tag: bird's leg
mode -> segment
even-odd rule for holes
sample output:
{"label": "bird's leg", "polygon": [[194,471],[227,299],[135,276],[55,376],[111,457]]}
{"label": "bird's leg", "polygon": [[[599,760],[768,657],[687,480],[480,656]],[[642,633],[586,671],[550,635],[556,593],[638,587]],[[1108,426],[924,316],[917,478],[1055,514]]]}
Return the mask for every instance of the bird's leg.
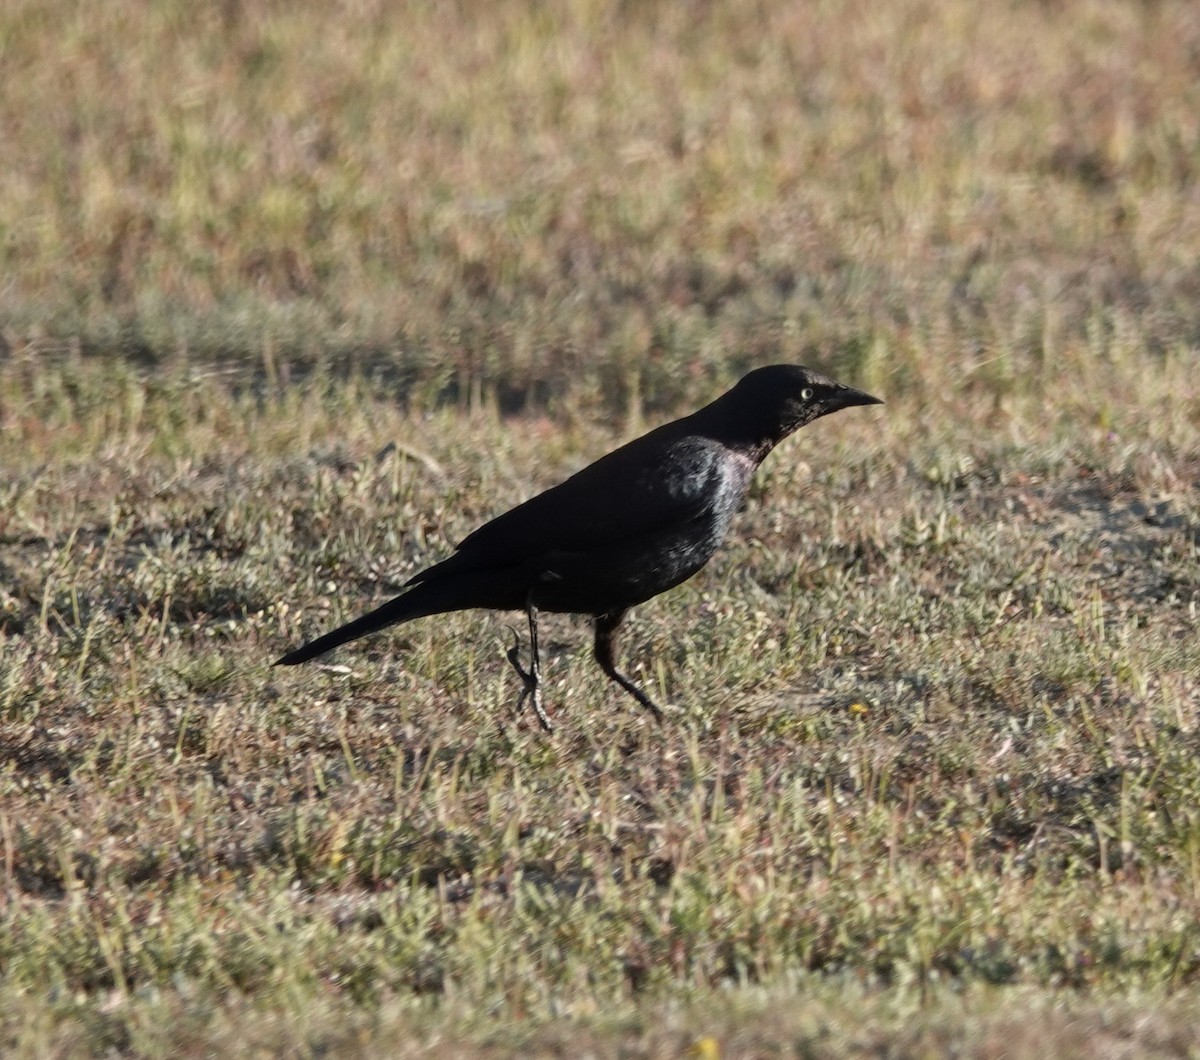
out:
{"label": "bird's leg", "polygon": [[650,698],[628,678],[616,669],[614,659],[614,643],[616,630],[625,616],[625,610],[621,610],[596,616],[594,650],[594,655],[605,674],[614,680],[652,714],[660,726],[663,722],[662,712]]}
{"label": "bird's leg", "polygon": [[534,711],[543,729],[548,732],[553,732],[553,727],[542,705],[540,687],[540,662],[538,644],[537,609],[530,599],[526,606],[531,639],[531,663],[528,671],[521,666],[519,659],[519,638],[514,639],[514,645],[507,651],[507,659],[524,682],[524,688],[518,701],[517,708],[518,713],[522,708],[526,699],[531,697]]}

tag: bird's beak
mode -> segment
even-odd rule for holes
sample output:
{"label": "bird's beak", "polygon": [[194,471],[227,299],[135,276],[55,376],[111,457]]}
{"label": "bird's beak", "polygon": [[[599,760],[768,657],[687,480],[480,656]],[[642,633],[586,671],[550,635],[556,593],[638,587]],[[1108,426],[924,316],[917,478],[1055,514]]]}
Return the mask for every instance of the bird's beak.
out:
{"label": "bird's beak", "polygon": [[829,396],[828,403],[831,411],[839,410],[843,408],[862,405],[883,404],[882,400],[857,389],[846,386],[840,386],[834,393]]}

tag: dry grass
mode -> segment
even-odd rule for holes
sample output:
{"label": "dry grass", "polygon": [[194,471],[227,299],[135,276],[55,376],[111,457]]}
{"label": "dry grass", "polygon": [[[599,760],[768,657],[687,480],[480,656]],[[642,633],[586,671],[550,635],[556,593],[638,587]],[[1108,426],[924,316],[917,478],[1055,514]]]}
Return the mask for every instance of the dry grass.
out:
{"label": "dry grass", "polygon": [[[1199,19],[1190,4],[661,5],[631,10],[584,0],[547,9],[516,5],[12,5],[5,8],[0,314],[0,1038],[9,1052],[655,1055],[814,1055],[1121,1055],[1198,1052],[1200,845],[1200,470]],[[555,738],[512,718],[504,618],[474,613],[421,622],[341,651],[333,669],[270,670],[280,649],[376,601],[486,517],[570,472],[645,424],[708,398],[746,365],[772,359],[817,363],[888,397],[887,409],[850,411],[807,430],[770,459],[727,549],[691,583],[637,611],[623,651],[672,716],[658,732],[591,665],[581,624],[549,619],[546,655]]]}
{"label": "dry grass", "polygon": [[1040,392],[1115,354],[1188,352],[1200,341],[1200,205],[1193,186],[1200,133],[1200,17],[1189,3],[962,4],[661,4],[642,10],[594,0],[551,6],[357,3],[277,6],[255,1],[231,5],[19,3],[5,9],[7,87],[0,110],[11,144],[0,182],[4,311],[10,343],[79,341],[85,350],[122,348],[150,359],[202,355],[256,361],[270,376],[304,363],[385,363],[421,395],[498,393],[508,406],[584,393],[636,410],[641,402],[692,403],[713,390],[711,378],[769,358],[836,361],[873,386]]}

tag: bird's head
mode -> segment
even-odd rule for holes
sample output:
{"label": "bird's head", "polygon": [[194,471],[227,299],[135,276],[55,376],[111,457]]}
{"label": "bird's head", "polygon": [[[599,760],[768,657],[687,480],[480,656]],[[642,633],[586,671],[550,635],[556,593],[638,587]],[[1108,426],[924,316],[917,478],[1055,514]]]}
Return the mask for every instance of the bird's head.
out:
{"label": "bird's head", "polygon": [[864,392],[832,380],[810,369],[792,365],[772,365],[752,370],[731,390],[717,401],[731,420],[738,421],[755,439],[769,448],[801,427],[825,415],[856,405],[882,404],[881,400]]}

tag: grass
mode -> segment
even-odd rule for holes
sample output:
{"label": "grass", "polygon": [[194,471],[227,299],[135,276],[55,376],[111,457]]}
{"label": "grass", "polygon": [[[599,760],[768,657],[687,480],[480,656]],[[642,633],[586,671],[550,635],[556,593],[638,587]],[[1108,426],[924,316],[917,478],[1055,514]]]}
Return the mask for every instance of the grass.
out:
{"label": "grass", "polygon": [[[1179,447],[1083,430],[1067,445],[1034,417],[984,441],[924,434],[916,402],[818,424],[773,456],[727,550],[696,580],[638,611],[624,649],[636,671],[675,709],[661,732],[612,689],[587,657],[587,632],[569,618],[548,618],[547,665],[555,738],[512,718],[504,620],[472,613],[414,625],[341,653],[334,669],[270,670],[279,649],[364,607],[480,519],[605,448],[596,430],[443,412],[414,417],[355,382],[240,397],[215,378],[141,389],[143,428],[114,430],[110,368],[84,361],[69,375],[40,367],[36,400],[11,363],[4,376],[6,405],[72,407],[79,456],[57,442],[9,481],[4,524],[3,948],[10,1041],[70,1052],[84,1042],[137,1052],[218,1048],[247,1034],[270,1050],[474,1049],[678,1051],[710,1031],[734,1054],[809,1042],[809,1048],[931,1050],[1013,1023],[1013,997],[1033,1000],[1043,1032],[1091,1048],[1116,1024],[1137,1041],[1197,1044],[1183,1011],[1200,971],[1197,728],[1195,425]],[[6,432],[6,467],[39,443]],[[1186,422],[1196,395],[1186,390],[1162,407]]]}
{"label": "grass", "polygon": [[[652,1055],[1195,1055],[1199,988],[1200,441],[1196,54],[1200,25],[1189,5],[720,5],[627,10],[587,0],[546,9],[506,2],[466,14],[449,5],[325,7],[14,4],[0,16],[8,75],[0,109],[12,141],[0,184],[0,922],[0,1041],[15,1054]],[[282,649],[380,600],[483,520],[768,359],[819,364],[889,401],[814,424],[769,459],[727,546],[699,577],[636,611],[621,649],[630,670],[672,711],[660,732],[596,670],[582,622],[547,617],[543,651],[555,737],[513,716],[505,616],[470,613],[416,623],[340,651],[328,668],[270,669]]]}

